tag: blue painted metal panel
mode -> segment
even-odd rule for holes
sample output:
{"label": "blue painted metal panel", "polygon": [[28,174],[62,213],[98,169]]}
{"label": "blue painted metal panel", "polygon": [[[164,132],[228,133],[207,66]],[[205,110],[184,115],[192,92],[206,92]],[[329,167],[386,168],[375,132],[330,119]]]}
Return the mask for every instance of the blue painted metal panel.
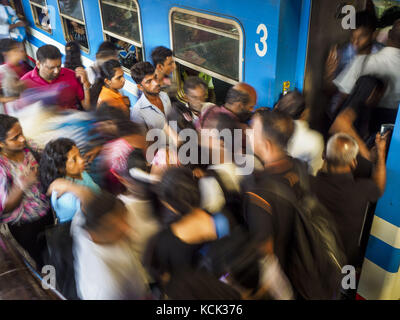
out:
{"label": "blue painted metal panel", "polygon": [[309,27],[311,11],[311,0],[303,0],[302,3],[301,14],[301,18],[298,39],[299,37],[297,57],[296,74],[295,89],[296,87],[299,91],[303,91],[305,74],[306,59],[307,55],[308,39]]}
{"label": "blue painted metal panel", "polygon": [[388,272],[395,273],[399,272],[400,260],[400,249],[395,248],[391,246],[379,239],[373,236],[370,236],[366,252],[365,257],[366,258]]}
{"label": "blue painted metal panel", "polygon": [[400,168],[398,164],[400,157],[400,111],[397,116],[395,127],[390,146],[387,162],[387,181],[385,193],[378,203],[375,214],[379,217],[400,228]]}

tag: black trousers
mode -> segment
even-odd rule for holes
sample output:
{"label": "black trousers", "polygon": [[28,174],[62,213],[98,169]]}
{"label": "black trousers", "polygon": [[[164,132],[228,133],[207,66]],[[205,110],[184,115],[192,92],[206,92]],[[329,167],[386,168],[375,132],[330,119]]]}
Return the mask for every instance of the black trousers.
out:
{"label": "black trousers", "polygon": [[47,215],[35,221],[30,223],[26,223],[19,225],[13,225],[9,224],[8,226],[11,233],[15,239],[28,253],[35,262],[36,262],[38,271],[40,272],[43,266],[43,254],[47,247],[47,245],[44,231],[47,226],[54,224],[54,219],[50,210]]}

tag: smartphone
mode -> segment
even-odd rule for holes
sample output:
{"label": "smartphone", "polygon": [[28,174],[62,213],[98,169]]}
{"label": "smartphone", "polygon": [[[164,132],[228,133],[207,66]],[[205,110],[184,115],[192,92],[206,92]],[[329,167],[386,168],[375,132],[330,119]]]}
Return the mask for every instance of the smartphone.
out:
{"label": "smartphone", "polygon": [[393,131],[394,127],[394,125],[392,124],[382,124],[381,127],[380,131],[380,135],[383,136],[389,131]]}

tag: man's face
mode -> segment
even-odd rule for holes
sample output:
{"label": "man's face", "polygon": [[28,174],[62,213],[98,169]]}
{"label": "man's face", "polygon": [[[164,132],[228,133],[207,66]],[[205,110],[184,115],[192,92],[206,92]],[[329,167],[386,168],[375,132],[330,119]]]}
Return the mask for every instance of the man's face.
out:
{"label": "man's face", "polygon": [[195,110],[199,112],[200,112],[202,107],[203,103],[207,101],[208,95],[208,90],[206,90],[201,84],[193,89],[189,89],[187,93],[185,94],[186,100],[190,107]]}
{"label": "man's face", "polygon": [[39,70],[39,74],[44,80],[49,81],[55,80],[59,76],[61,69],[61,57],[60,59],[56,59],[52,60],[51,59],[47,59],[43,62],[37,62],[37,67]]}
{"label": "man's face", "polygon": [[7,136],[4,142],[0,142],[0,147],[6,151],[13,152],[15,152],[22,151],[26,145],[26,140],[23,134],[23,131],[18,121],[17,123],[15,123],[13,127],[8,131]]}
{"label": "man's face", "polygon": [[174,60],[172,56],[168,56],[162,65],[161,71],[162,71],[164,75],[169,75],[176,69],[176,65]]}
{"label": "man's face", "polygon": [[153,95],[157,95],[160,93],[161,89],[161,87],[159,82],[157,79],[155,74],[150,74],[152,75],[146,75],[139,86],[138,86],[140,90],[147,94]]}
{"label": "man's face", "polygon": [[361,53],[371,46],[373,39],[373,33],[368,29],[363,27],[359,27],[361,28],[356,29],[352,32],[351,41],[352,44],[354,48],[359,54]]}

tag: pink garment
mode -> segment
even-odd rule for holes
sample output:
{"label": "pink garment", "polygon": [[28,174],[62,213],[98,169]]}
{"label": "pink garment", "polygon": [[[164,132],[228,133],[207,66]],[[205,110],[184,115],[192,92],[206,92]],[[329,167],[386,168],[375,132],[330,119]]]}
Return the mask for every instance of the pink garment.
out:
{"label": "pink garment", "polygon": [[127,168],[127,161],[130,154],[134,149],[125,139],[120,138],[107,143],[104,147],[102,153],[106,167],[111,171],[120,172],[124,172]]}

